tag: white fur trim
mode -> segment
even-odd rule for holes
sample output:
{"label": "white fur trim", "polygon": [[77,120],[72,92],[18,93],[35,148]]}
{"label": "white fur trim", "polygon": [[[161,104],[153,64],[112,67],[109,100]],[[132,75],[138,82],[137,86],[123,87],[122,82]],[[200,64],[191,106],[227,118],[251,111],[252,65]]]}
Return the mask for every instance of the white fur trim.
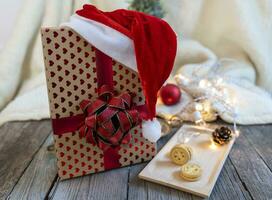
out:
{"label": "white fur trim", "polygon": [[75,31],[79,34],[88,42],[93,45],[101,51],[119,62],[136,71],[137,71],[137,67],[133,41],[125,35],[112,28],[101,23],[97,22],[93,20],[87,19],[77,15],[72,15],[68,23],[64,23],[60,26],[65,26],[69,27]]}
{"label": "white fur trim", "polygon": [[156,142],[161,136],[161,125],[157,119],[155,118],[152,120],[144,121],[142,124],[142,129],[143,137],[150,141],[151,142]]}

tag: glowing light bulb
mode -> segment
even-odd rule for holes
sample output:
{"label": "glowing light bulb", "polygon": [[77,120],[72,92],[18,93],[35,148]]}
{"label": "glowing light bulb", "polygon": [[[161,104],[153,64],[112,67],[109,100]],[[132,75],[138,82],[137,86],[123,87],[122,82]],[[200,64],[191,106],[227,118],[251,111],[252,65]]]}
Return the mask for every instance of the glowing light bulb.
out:
{"label": "glowing light bulb", "polygon": [[211,92],[214,94],[218,92],[217,91],[216,88],[212,88]]}
{"label": "glowing light bulb", "polygon": [[195,104],[195,108],[198,112],[199,111],[203,110],[203,107],[201,103],[197,103]]}
{"label": "glowing light bulb", "polygon": [[229,98],[226,98],[225,102],[227,103],[225,104],[232,105],[233,101]]}
{"label": "glowing light bulb", "polygon": [[186,137],[184,140],[184,143],[188,143],[190,139],[191,138]]}
{"label": "glowing light bulb", "polygon": [[175,80],[176,80],[178,84],[185,85],[185,86],[189,84],[190,83],[190,79],[189,79],[186,77],[180,74],[179,74],[175,76]]}
{"label": "glowing light bulb", "polygon": [[201,88],[205,88],[210,86],[209,81],[205,79],[202,79],[199,83],[199,87]]}
{"label": "glowing light bulb", "polygon": [[216,84],[218,85],[222,83],[223,81],[223,79],[221,77],[217,79]]}
{"label": "glowing light bulb", "polygon": [[217,146],[211,138],[211,145],[210,143],[209,148],[213,149],[213,150],[217,149]]}
{"label": "glowing light bulb", "polygon": [[239,138],[240,132],[239,130],[235,130],[235,134],[237,138],[238,136]]}

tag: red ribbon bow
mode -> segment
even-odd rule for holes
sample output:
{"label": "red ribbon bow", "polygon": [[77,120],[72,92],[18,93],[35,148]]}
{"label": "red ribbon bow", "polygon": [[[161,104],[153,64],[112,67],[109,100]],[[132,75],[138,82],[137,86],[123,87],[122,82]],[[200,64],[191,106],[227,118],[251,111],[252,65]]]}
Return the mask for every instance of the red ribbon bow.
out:
{"label": "red ribbon bow", "polygon": [[80,105],[85,114],[85,119],[84,124],[80,126],[79,131],[80,137],[86,137],[87,141],[93,144],[97,144],[100,149],[105,150],[112,146],[117,146],[121,144],[128,144],[131,138],[129,131],[130,129],[138,125],[141,121],[140,114],[136,109],[132,107],[132,96],[128,93],[123,93],[118,96],[114,96],[113,92],[108,85],[104,85],[98,89],[98,98],[92,102],[88,100],[83,100]]}

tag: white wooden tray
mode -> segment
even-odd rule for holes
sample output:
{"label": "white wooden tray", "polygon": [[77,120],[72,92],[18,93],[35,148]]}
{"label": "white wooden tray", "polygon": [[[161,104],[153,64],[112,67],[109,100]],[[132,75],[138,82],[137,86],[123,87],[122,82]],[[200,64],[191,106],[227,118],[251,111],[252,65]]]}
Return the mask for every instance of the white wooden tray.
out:
{"label": "white wooden tray", "polygon": [[222,168],[225,161],[230,151],[235,139],[234,138],[227,144],[222,146],[212,145],[211,140],[211,135],[202,133],[190,139],[187,143],[193,150],[193,157],[191,161],[199,164],[202,168],[203,172],[201,178],[197,181],[193,182],[189,182],[184,180],[180,178],[179,173],[181,167],[172,163],[169,157],[169,153],[173,146],[180,143],[181,133],[185,133],[191,130],[190,126],[183,126],[168,142],[147,166],[143,169],[139,175],[140,178],[177,189],[197,195],[203,197],[207,197],[210,195],[213,188]]}

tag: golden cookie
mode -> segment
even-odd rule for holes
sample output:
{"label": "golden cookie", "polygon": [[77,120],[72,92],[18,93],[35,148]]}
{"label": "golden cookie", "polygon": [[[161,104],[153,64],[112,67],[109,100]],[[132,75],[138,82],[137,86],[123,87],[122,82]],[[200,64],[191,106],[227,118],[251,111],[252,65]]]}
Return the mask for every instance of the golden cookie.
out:
{"label": "golden cookie", "polygon": [[180,176],[184,179],[188,181],[194,181],[198,180],[201,176],[202,175],[202,171],[201,167],[197,164],[193,163],[188,163],[184,165],[181,168]]}
{"label": "golden cookie", "polygon": [[170,153],[170,157],[171,159],[175,164],[182,165],[186,163],[191,159],[192,155],[192,149],[187,146],[183,144],[179,145],[175,145],[177,146],[173,147]]}
{"label": "golden cookie", "polygon": [[180,174],[180,177],[185,180],[187,181],[191,181],[192,182],[196,181],[200,179],[200,177],[196,178],[192,179],[194,178],[190,178],[186,177],[182,174]]}

